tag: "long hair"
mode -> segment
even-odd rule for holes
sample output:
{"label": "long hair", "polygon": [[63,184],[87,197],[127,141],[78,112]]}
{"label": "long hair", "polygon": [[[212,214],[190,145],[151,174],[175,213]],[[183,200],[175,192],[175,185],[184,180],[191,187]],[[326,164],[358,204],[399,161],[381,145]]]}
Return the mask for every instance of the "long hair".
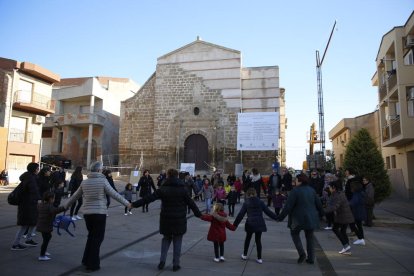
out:
{"label": "long hair", "polygon": [[75,169],[74,173],[72,174],[71,178],[73,178],[77,180],[83,180],[82,169],[82,167],[81,166],[77,166]]}

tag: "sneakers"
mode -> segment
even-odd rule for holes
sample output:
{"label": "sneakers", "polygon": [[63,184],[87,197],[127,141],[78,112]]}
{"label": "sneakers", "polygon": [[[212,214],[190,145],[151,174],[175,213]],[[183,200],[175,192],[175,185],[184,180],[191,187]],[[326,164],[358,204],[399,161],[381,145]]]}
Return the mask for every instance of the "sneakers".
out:
{"label": "sneakers", "polygon": [[325,230],[333,230],[331,229],[333,228],[328,226],[323,229]]}
{"label": "sneakers", "polygon": [[365,243],[364,239],[358,239],[354,241],[353,244],[356,245],[365,245]]}
{"label": "sneakers", "polygon": [[48,252],[45,252],[45,256],[50,256],[52,255]]}
{"label": "sneakers", "polygon": [[40,261],[47,261],[51,259],[51,258],[45,255],[46,256],[39,256],[38,259]]}
{"label": "sneakers", "polygon": [[262,259],[258,259],[255,261],[259,264],[262,264],[263,262],[263,260]]}
{"label": "sneakers", "polygon": [[220,261],[223,262],[225,261],[225,258],[222,256],[220,256]]}
{"label": "sneakers", "polygon": [[124,216],[127,216],[128,214],[129,213],[125,213]]}
{"label": "sneakers", "polygon": [[32,240],[28,240],[30,241],[26,241],[24,244],[24,245],[32,247],[36,247],[38,244],[38,243]]}
{"label": "sneakers", "polygon": [[131,215],[133,214],[131,211],[127,212]]}
{"label": "sneakers", "polygon": [[217,263],[221,261],[219,260],[221,259],[217,258],[212,259],[215,261],[213,262],[217,262]]}
{"label": "sneakers", "polygon": [[16,245],[13,245],[11,248],[12,251],[19,251],[27,249],[27,247],[20,244]]}
{"label": "sneakers", "polygon": [[82,220],[83,218],[78,215],[75,216],[77,220]]}
{"label": "sneakers", "polygon": [[241,256],[241,259],[246,260],[247,260],[247,255],[246,257],[243,253]]}
{"label": "sneakers", "polygon": [[71,217],[72,221],[76,221],[78,219],[74,216]]}
{"label": "sneakers", "polygon": [[351,247],[348,245],[346,246],[340,251],[339,252],[340,254],[349,255],[351,254],[351,250],[350,252]]}

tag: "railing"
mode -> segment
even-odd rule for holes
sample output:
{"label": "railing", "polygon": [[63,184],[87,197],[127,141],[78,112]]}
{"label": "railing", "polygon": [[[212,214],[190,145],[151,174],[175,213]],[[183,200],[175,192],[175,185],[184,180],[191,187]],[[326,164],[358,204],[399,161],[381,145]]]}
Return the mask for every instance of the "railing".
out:
{"label": "railing", "polygon": [[33,133],[31,132],[26,132],[21,130],[15,129],[11,129],[9,139],[9,141],[16,142],[28,143],[32,143],[33,139]]}
{"label": "railing", "polygon": [[391,138],[393,138],[401,134],[401,128],[400,119],[398,118],[393,120],[392,120],[390,124],[391,130]]}
{"label": "railing", "polygon": [[386,97],[387,93],[387,89],[385,84],[382,84],[379,88],[379,100],[381,101]]}
{"label": "railing", "polygon": [[383,126],[382,129],[382,141],[384,142],[390,139],[390,134],[389,125],[385,125],[387,126]]}
{"label": "railing", "polygon": [[76,114],[72,113],[64,113],[66,114],[55,115],[49,119],[48,117],[46,120],[46,124],[48,127],[52,125],[52,123],[56,121],[58,122],[60,126],[69,125],[76,125],[95,124],[103,126],[106,120],[106,117],[101,113],[80,113]]}
{"label": "railing", "polygon": [[390,92],[395,86],[397,82],[397,78],[396,71],[393,70],[391,74],[390,76],[389,74],[388,81],[388,92]]}
{"label": "railing", "polygon": [[14,102],[17,103],[22,103],[31,104],[45,109],[54,110],[55,108],[55,101],[51,99],[51,98],[35,92],[33,92],[26,90],[17,90],[14,97]]}

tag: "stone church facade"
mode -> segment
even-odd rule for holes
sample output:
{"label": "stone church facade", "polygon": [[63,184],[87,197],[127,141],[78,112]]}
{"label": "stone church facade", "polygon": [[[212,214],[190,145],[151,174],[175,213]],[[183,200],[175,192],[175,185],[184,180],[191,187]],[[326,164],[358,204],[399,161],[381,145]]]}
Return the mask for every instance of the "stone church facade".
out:
{"label": "stone church facade", "polygon": [[[120,166],[131,167],[142,165],[142,169],[147,168],[154,173],[167,168],[180,168],[180,163],[195,163],[197,173],[207,173],[215,168],[227,173],[235,170],[235,164],[243,164],[244,168],[249,169],[256,167],[263,173],[269,173],[273,162],[278,158],[283,164],[285,116],[284,111],[284,90],[279,88],[279,70],[277,66],[255,67],[243,68],[241,64],[241,52],[197,39],[193,42],[158,58],[155,72],[134,96],[121,103],[119,151],[120,155]],[[242,112],[273,112],[280,111],[281,135],[279,142],[280,151],[236,151],[237,136],[237,113]]]}

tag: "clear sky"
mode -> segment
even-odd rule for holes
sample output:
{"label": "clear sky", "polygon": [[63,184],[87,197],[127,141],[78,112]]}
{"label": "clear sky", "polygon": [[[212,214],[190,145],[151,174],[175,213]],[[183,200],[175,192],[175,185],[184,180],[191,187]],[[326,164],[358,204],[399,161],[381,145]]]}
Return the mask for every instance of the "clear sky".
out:
{"label": "clear sky", "polygon": [[326,148],[331,148],[327,133],[343,118],[350,118],[375,111],[377,103],[377,89],[371,86],[371,78],[375,71],[375,60],[382,36],[395,26],[404,25],[414,8],[414,0],[301,0],[292,1],[270,0],[198,0],[70,0],[0,0],[0,57],[35,63],[58,74],[63,78],[98,76],[127,77],[142,85],[155,70],[157,58],[169,52],[194,41],[198,35],[205,41],[241,51],[243,67],[278,65],[280,70],[280,86],[286,88],[286,110],[288,119],[287,140],[287,165],[300,169],[308,147],[306,140],[312,122],[318,123],[318,116],[315,50],[324,51],[333,23],[337,19],[337,27],[322,68],[325,111]]}

